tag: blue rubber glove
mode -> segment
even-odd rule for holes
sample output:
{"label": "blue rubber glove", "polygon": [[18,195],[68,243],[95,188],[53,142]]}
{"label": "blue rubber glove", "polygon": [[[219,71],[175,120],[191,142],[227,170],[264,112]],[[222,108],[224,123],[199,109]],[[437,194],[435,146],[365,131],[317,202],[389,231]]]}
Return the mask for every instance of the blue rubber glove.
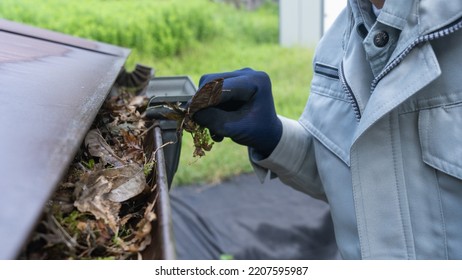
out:
{"label": "blue rubber glove", "polygon": [[265,157],[269,156],[280,140],[282,133],[282,124],[276,113],[272,96],[271,83],[269,76],[265,73],[260,71],[255,71],[249,68],[243,69],[231,72],[205,75],[200,78],[199,88],[208,82],[218,78],[224,78],[223,86],[223,90],[219,104],[214,107],[209,107],[196,112],[193,117],[194,121],[200,125],[208,128],[214,141],[220,141],[225,137],[229,137],[236,143],[250,147],[260,154]]}

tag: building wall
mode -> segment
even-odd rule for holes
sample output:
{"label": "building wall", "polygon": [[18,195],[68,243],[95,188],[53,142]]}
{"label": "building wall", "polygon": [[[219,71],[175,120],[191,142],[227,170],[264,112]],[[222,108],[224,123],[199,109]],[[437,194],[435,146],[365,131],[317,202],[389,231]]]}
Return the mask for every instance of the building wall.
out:
{"label": "building wall", "polygon": [[312,47],[316,45],[323,33],[324,9],[323,0],[279,0],[279,39],[280,45],[288,47],[293,46],[297,46]]}

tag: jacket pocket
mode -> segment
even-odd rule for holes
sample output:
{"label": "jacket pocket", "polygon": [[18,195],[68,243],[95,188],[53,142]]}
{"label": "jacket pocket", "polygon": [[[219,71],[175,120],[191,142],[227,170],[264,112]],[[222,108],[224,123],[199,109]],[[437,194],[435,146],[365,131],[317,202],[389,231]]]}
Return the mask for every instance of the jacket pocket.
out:
{"label": "jacket pocket", "polygon": [[314,65],[314,72],[317,74],[322,75],[329,78],[336,79],[338,80],[339,78],[339,72],[338,68],[321,63],[317,62]]}
{"label": "jacket pocket", "polygon": [[338,72],[337,68],[324,64],[316,63],[315,71],[311,85],[311,92],[304,111],[300,118],[300,122],[322,145],[333,153],[349,166],[349,151],[353,134],[352,132],[356,129],[358,123],[349,100],[345,95],[340,81],[337,74]]}
{"label": "jacket pocket", "polygon": [[423,161],[430,166],[438,170],[462,180],[462,102],[456,104],[443,106],[420,111],[419,116],[419,130],[420,142],[422,151]]}
{"label": "jacket pocket", "polygon": [[343,88],[340,81],[338,68],[330,65],[326,63],[314,62],[314,73],[313,78],[311,82],[311,92],[313,92],[324,96],[346,101],[349,101],[347,97],[344,92]]}

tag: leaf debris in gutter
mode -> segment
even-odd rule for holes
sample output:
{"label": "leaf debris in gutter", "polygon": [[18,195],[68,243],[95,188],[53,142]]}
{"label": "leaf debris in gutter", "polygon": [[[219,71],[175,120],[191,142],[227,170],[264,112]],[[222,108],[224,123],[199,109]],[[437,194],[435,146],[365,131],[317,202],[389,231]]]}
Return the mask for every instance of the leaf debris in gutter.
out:
{"label": "leaf debris in gutter", "polygon": [[75,157],[65,177],[46,207],[42,219],[34,232],[30,241],[18,258],[22,259],[142,259],[142,252],[151,242],[152,223],[157,219],[154,209],[156,198],[152,199],[155,186],[153,179],[155,175],[150,174],[155,163],[153,154],[146,153],[143,146],[147,128],[144,114],[148,101],[146,96],[135,94],[121,87],[116,95],[108,97],[95,120],[80,150]]}

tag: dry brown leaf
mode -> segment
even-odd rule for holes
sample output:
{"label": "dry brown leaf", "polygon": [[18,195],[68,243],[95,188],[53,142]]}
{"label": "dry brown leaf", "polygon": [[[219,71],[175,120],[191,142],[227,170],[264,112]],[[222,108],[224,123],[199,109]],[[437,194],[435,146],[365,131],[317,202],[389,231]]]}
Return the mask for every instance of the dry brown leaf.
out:
{"label": "dry brown leaf", "polygon": [[154,203],[149,203],[149,204],[146,208],[144,215],[144,218],[137,224],[137,228],[136,237],[140,240],[144,238],[150,234],[152,225],[152,221],[154,221],[157,217],[157,215],[152,211],[154,206]]}
{"label": "dry brown leaf", "polygon": [[151,242],[152,221],[154,221],[157,217],[153,210],[155,203],[149,203],[145,210],[143,218],[137,223],[133,238],[127,241],[119,240],[120,245],[124,251],[129,252],[139,252],[144,250]]}
{"label": "dry brown leaf", "polygon": [[93,129],[88,132],[85,138],[85,146],[88,147],[88,151],[92,156],[101,158],[103,162],[111,164],[114,166],[119,167],[124,165],[124,161],[117,156],[111,147],[110,147],[97,129]]}
{"label": "dry brown leaf", "polygon": [[134,96],[131,100],[128,105],[130,106],[141,107],[146,105],[148,101],[148,97],[145,95],[137,95],[139,96]]}
{"label": "dry brown leaf", "polygon": [[114,187],[109,193],[107,197],[110,200],[114,202],[122,202],[134,197],[139,194],[142,193],[145,188],[146,184],[146,179],[142,168],[138,167],[137,166],[133,168],[134,165],[130,165],[122,169],[127,171],[126,174],[121,174],[124,178],[128,180],[119,185]]}
{"label": "dry brown leaf", "polygon": [[89,223],[88,222],[78,221],[76,227],[79,230],[83,232],[84,231],[89,227]]}
{"label": "dry brown leaf", "polygon": [[139,148],[140,147],[139,143],[138,139],[139,140],[136,136],[125,130],[121,130],[120,132],[123,137],[124,140],[128,147],[135,147]]}
{"label": "dry brown leaf", "polygon": [[165,106],[172,111],[164,115],[167,119],[176,120],[179,122],[179,134],[184,130],[192,134],[195,149],[192,156],[196,157],[197,156],[201,157],[205,155],[205,151],[210,151],[212,147],[213,143],[206,129],[193,121],[192,116],[198,111],[205,108],[218,105],[221,99],[223,88],[223,78],[218,78],[207,83],[199,89],[187,104],[186,108],[183,108],[177,104],[166,103]]}
{"label": "dry brown leaf", "polygon": [[[119,226],[119,219],[118,214],[121,206],[120,203],[113,202],[107,199],[107,194],[113,189],[113,183],[108,180],[105,176],[91,176],[83,182],[78,181],[77,185],[82,184],[81,188],[83,189],[81,195],[74,203],[74,204],[80,212],[90,212],[98,219],[104,220],[114,233],[118,232]],[[106,170],[102,170],[103,173]]]}
{"label": "dry brown leaf", "polygon": [[143,192],[146,186],[146,181],[142,167],[134,163],[119,168],[105,169],[83,177],[77,184],[82,190],[81,194],[77,194],[77,199],[73,204],[82,212],[90,212],[98,219],[104,220],[115,233],[120,226],[119,212],[120,208],[120,203],[134,197]]}

